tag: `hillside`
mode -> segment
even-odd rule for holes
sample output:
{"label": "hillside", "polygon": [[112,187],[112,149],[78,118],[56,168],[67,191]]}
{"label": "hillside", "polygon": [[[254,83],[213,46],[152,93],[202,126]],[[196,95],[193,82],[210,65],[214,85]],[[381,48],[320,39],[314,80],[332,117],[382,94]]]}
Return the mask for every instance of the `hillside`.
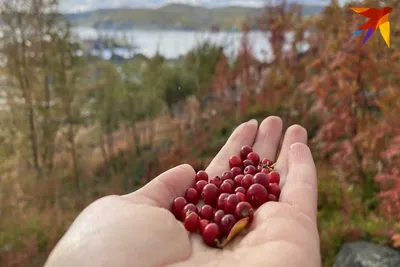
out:
{"label": "hillside", "polygon": [[[246,18],[254,18],[263,11],[258,8],[234,7],[224,7],[211,9],[197,6],[178,4],[171,4],[157,9],[122,8],[118,9],[104,9],[88,12],[72,14],[64,14],[75,26],[94,27],[120,29],[175,29],[192,30],[209,29],[212,25],[217,25],[222,29],[230,29],[239,27]],[[319,6],[303,5],[303,14],[306,16],[319,14],[324,6]]]}

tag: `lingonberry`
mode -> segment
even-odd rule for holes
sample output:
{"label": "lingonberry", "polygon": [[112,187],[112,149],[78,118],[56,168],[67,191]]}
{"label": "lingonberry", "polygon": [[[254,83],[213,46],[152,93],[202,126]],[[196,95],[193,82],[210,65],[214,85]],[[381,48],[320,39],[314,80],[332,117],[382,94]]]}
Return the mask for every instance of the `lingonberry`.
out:
{"label": "lingonberry", "polygon": [[204,187],[204,186],[208,184],[208,182],[203,180],[201,180],[197,182],[196,183],[194,187],[198,193],[199,197],[201,193]]}
{"label": "lingonberry", "polygon": [[204,233],[203,232],[205,228],[210,222],[210,221],[206,219],[202,219],[200,222],[199,227],[200,233]]}
{"label": "lingonberry", "polygon": [[263,186],[259,184],[252,184],[247,191],[247,195],[246,196],[248,201],[254,208],[258,208],[259,207],[263,204],[268,201],[268,194],[267,189]]}
{"label": "lingonberry", "polygon": [[261,172],[263,168],[261,165],[259,165],[256,167],[257,171],[257,172]]}
{"label": "lingonberry", "polygon": [[262,158],[261,164],[263,167],[267,167],[265,166],[271,167],[273,164],[274,163],[270,160],[266,158],[264,158],[263,160]]}
{"label": "lingonberry", "polygon": [[221,185],[223,181],[222,180],[220,176],[214,176],[214,177],[210,179],[210,183],[214,184],[218,189]]}
{"label": "lingonberry", "polygon": [[260,172],[262,173],[259,173],[255,174],[253,178],[253,182],[254,184],[257,183],[262,185],[267,189],[269,185],[269,179],[267,175],[267,174]]}
{"label": "lingonberry", "polygon": [[242,181],[244,177],[245,176],[241,174],[234,177],[236,178],[233,179],[234,183],[234,187],[236,188],[240,186],[241,186],[241,181]]}
{"label": "lingonberry", "polygon": [[216,204],[217,209],[224,209],[225,205],[226,198],[231,194],[228,193],[221,193],[218,198],[217,201],[217,206]]}
{"label": "lingonberry", "polygon": [[242,159],[243,160],[247,159],[247,155],[252,152],[253,152],[253,150],[250,146],[246,145],[242,147],[240,151],[240,155]]}
{"label": "lingonberry", "polygon": [[210,246],[215,246],[219,241],[221,234],[219,226],[215,223],[209,223],[204,229],[202,235],[204,243]]}
{"label": "lingonberry", "polygon": [[219,225],[222,218],[225,214],[226,213],[222,210],[217,210],[215,213],[214,218],[214,222],[218,224]]}
{"label": "lingonberry", "polygon": [[181,218],[182,211],[187,204],[188,204],[187,200],[183,197],[179,197],[175,199],[172,204],[171,211],[174,214],[177,219],[181,219],[182,217]]}
{"label": "lingonberry", "polygon": [[203,189],[201,195],[202,200],[203,198],[204,203],[209,205],[214,206],[217,200],[218,196],[218,189],[216,185],[212,184],[208,183],[210,184],[205,185]]}
{"label": "lingonberry", "polygon": [[197,205],[197,204],[199,200],[199,196],[198,191],[194,188],[189,188],[186,192],[185,197],[189,203],[191,203],[195,205]]}
{"label": "lingonberry", "polygon": [[230,168],[237,167],[241,168],[242,166],[242,161],[239,156],[233,155],[235,156],[231,156],[229,160],[229,164]]}
{"label": "lingonberry", "polygon": [[233,227],[235,225],[236,221],[235,217],[231,214],[227,214],[222,217],[222,218],[219,225],[222,234],[227,236]]}
{"label": "lingonberry", "polygon": [[239,198],[241,202],[244,201],[248,200],[247,199],[246,194],[245,194],[241,192],[236,192],[236,194]]}
{"label": "lingonberry", "polygon": [[246,194],[247,191],[244,187],[240,186],[236,188],[235,191],[236,193],[240,192],[241,193]]}
{"label": "lingonberry", "polygon": [[254,166],[254,162],[248,159],[247,159],[243,161],[243,166],[244,168],[248,166]]}
{"label": "lingonberry", "polygon": [[233,191],[233,187],[230,182],[224,181],[221,185],[219,189],[221,193],[227,193],[231,194]]}
{"label": "lingonberry", "polygon": [[254,209],[253,208],[249,202],[241,202],[236,206],[235,211],[235,217],[238,221],[242,219],[243,218],[249,217],[252,218],[254,213]]}
{"label": "lingonberry", "polygon": [[203,219],[212,220],[214,216],[214,208],[209,205],[205,205],[203,206],[202,206],[199,212],[201,218]]}
{"label": "lingonberry", "polygon": [[271,194],[275,196],[278,200],[280,196],[281,190],[278,184],[274,183],[270,183],[268,187],[268,191],[270,195]]}
{"label": "lingonberry", "polygon": [[228,179],[223,182],[225,182],[230,183],[233,189],[234,187],[235,189],[235,184],[233,180],[232,179]]}
{"label": "lingonberry", "polygon": [[230,214],[234,214],[235,209],[237,205],[240,201],[239,197],[235,194],[232,194],[228,196],[225,202],[225,210],[224,208],[225,213]]}
{"label": "lingonberry", "polygon": [[266,168],[262,168],[261,172],[267,174],[271,173],[270,172],[270,170]]}
{"label": "lingonberry", "polygon": [[253,175],[250,174],[246,174],[242,180],[241,184],[243,188],[248,189],[253,183]]}
{"label": "lingonberry", "polygon": [[208,182],[208,174],[203,170],[201,170],[197,172],[195,179],[197,181],[203,180]]}
{"label": "lingonberry", "polygon": [[195,232],[198,230],[200,223],[200,219],[197,213],[193,212],[189,212],[189,213],[184,220],[184,227],[190,232]]}
{"label": "lingonberry", "polygon": [[278,201],[277,197],[275,195],[271,194],[268,195],[269,201]]}
{"label": "lingonberry", "polygon": [[269,173],[269,181],[270,183],[274,183],[279,184],[280,182],[280,176],[278,172],[274,171],[273,171]]}
{"label": "lingonberry", "polygon": [[221,176],[222,181],[229,179],[233,179],[234,177],[233,172],[231,171],[225,171]]}
{"label": "lingonberry", "polygon": [[242,169],[238,167],[235,167],[231,168],[231,170],[232,174],[233,172],[234,177],[235,177],[240,174],[242,174]]}
{"label": "lingonberry", "polygon": [[247,166],[244,170],[244,174],[246,175],[247,174],[251,174],[253,175],[257,173],[257,172],[256,168],[252,165]]}
{"label": "lingonberry", "polygon": [[259,165],[260,161],[260,158],[258,154],[254,152],[252,152],[247,155],[247,159],[252,160],[255,166]]}
{"label": "lingonberry", "polygon": [[197,208],[194,204],[190,203],[188,204],[182,209],[181,216],[181,220],[184,221],[187,216],[191,213],[196,213],[196,214],[198,213],[198,209]]}

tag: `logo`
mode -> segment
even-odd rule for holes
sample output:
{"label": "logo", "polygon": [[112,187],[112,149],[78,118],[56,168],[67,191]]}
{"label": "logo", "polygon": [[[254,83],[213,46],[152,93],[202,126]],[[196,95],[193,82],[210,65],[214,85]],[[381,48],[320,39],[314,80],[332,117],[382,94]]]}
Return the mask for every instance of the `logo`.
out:
{"label": "logo", "polygon": [[364,38],[362,45],[366,44],[365,43],[375,31],[379,28],[380,32],[388,47],[390,48],[390,23],[388,19],[389,14],[393,9],[389,7],[385,7],[379,10],[375,8],[349,8],[359,14],[370,19],[358,30],[354,32],[352,36],[356,36],[362,32],[367,30],[367,34]]}

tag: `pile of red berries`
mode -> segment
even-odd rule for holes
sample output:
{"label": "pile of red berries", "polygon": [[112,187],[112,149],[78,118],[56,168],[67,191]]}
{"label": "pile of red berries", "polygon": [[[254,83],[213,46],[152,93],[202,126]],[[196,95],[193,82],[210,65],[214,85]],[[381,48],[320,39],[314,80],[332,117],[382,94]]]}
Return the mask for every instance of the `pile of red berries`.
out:
{"label": "pile of red berries", "polygon": [[[235,155],[229,158],[229,162],[230,170],[223,172],[221,176],[209,177],[205,171],[200,171],[196,174],[194,187],[187,189],[184,197],[178,197],[173,201],[171,210],[177,219],[183,221],[185,228],[190,232],[195,232],[199,231],[202,235],[204,241],[207,245],[221,247],[225,244],[237,234],[238,230],[234,231],[235,226],[238,224],[241,231],[244,225],[248,225],[251,221],[255,210],[268,201],[279,201],[280,191],[279,185],[280,175],[274,169],[275,164],[271,161],[267,159],[260,160],[259,155],[249,146],[243,146],[240,151],[240,156]],[[239,224],[245,220],[245,223]]]}

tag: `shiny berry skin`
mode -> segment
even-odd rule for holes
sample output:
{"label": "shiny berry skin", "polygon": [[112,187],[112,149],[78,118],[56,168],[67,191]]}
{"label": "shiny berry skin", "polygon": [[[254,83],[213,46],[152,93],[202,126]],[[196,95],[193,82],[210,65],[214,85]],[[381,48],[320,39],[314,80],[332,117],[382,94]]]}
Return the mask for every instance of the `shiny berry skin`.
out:
{"label": "shiny berry skin", "polygon": [[217,209],[223,210],[225,206],[225,204],[226,198],[231,194],[227,193],[221,193],[218,198],[217,201],[217,206],[216,204]]}
{"label": "shiny berry skin", "polygon": [[254,162],[248,159],[247,159],[243,161],[243,166],[244,168],[248,166],[254,166]]}
{"label": "shiny berry skin", "polygon": [[236,192],[236,194],[239,198],[240,202],[247,201],[247,199],[246,194],[245,194],[241,192]]}
{"label": "shiny berry skin", "polygon": [[259,184],[254,184],[249,187],[249,188],[246,195],[248,201],[254,208],[258,208],[269,200],[268,195],[267,189],[263,186]]}
{"label": "shiny berry skin", "polygon": [[242,187],[246,189],[247,190],[253,183],[253,175],[249,174],[248,174],[243,177],[245,178],[243,178],[241,183]]}
{"label": "shiny berry skin", "polygon": [[194,204],[190,203],[186,205],[183,209],[181,213],[181,220],[184,221],[188,214],[192,213],[196,213],[196,214],[198,213],[198,209],[197,208]]}
{"label": "shiny berry skin", "polygon": [[225,213],[230,214],[234,214],[235,209],[237,205],[240,201],[239,196],[236,195],[236,194],[232,194],[228,196],[225,202],[225,210],[224,208]]}
{"label": "shiny berry skin", "polygon": [[242,169],[238,167],[233,167],[231,170],[231,171],[233,174],[235,178],[236,176],[242,174]]}
{"label": "shiny berry skin", "polygon": [[236,188],[235,191],[237,194],[239,192],[245,194],[247,193],[247,191],[244,187],[240,186]]}
{"label": "shiny berry skin", "polygon": [[271,194],[268,195],[269,201],[276,201],[274,202],[278,201],[277,197],[275,195]]}
{"label": "shiny berry skin", "polygon": [[209,220],[203,219],[200,221],[199,227],[200,233],[204,233],[203,232],[205,228],[210,222]]}
{"label": "shiny berry skin", "polygon": [[215,213],[214,218],[214,222],[218,224],[219,225],[222,218],[225,214],[226,213],[222,210],[217,210]]}
{"label": "shiny berry skin", "polygon": [[238,175],[233,179],[234,183],[234,187],[236,188],[240,186],[241,186],[241,181],[242,181],[244,177],[245,176],[241,174],[239,175]]}
{"label": "shiny berry skin", "polygon": [[240,151],[240,155],[242,160],[248,159],[247,158],[248,154],[252,152],[253,152],[253,150],[250,146],[246,145],[242,147]]}
{"label": "shiny berry skin", "polygon": [[186,217],[184,221],[184,227],[190,232],[195,232],[198,230],[200,223],[200,219],[197,213],[196,213],[193,212],[186,216]]}
{"label": "shiny berry skin", "polygon": [[245,174],[249,174],[253,175],[257,173],[257,171],[255,167],[251,165],[247,166],[244,170],[244,174],[247,175]]}
{"label": "shiny berry skin", "polygon": [[258,154],[254,152],[252,152],[247,155],[247,159],[252,160],[255,166],[259,165],[260,161],[260,158]]}
{"label": "shiny berry skin", "polygon": [[219,225],[220,227],[221,233],[226,236],[229,234],[236,222],[236,221],[235,217],[231,214],[227,214],[222,217],[222,218]]}
{"label": "shiny berry skin", "polygon": [[208,183],[203,189],[201,195],[202,200],[203,198],[204,203],[209,205],[214,206],[218,198],[218,189],[216,185]]}
{"label": "shiny berry skin", "polygon": [[186,192],[185,197],[189,203],[191,203],[195,205],[197,205],[197,204],[199,200],[199,196],[198,191],[194,188],[189,188]]}
{"label": "shiny berry skin", "polygon": [[274,183],[270,183],[268,187],[268,190],[269,194],[275,195],[274,196],[278,199],[279,199],[281,191],[281,190],[278,184]]}
{"label": "shiny berry skin", "polygon": [[255,174],[253,178],[253,182],[254,184],[257,183],[262,185],[267,189],[268,189],[269,183],[269,179],[267,174],[260,172],[262,173],[259,173]]}
{"label": "shiny berry skin", "polygon": [[221,193],[226,193],[231,194],[233,191],[233,187],[231,183],[226,181],[224,181],[220,187],[219,189]]}
{"label": "shiny berry skin", "polygon": [[221,236],[221,234],[219,226],[215,223],[209,223],[204,229],[202,235],[204,243],[210,246],[215,246]]}
{"label": "shiny berry skin", "polygon": [[205,205],[202,207],[201,208],[199,212],[200,216],[202,219],[213,220],[214,216],[214,208],[209,205]]}
{"label": "shiny berry skin", "polygon": [[194,187],[198,193],[199,197],[201,193],[204,187],[204,186],[208,184],[208,182],[203,180],[201,180],[197,182],[196,183]]}
{"label": "shiny berry skin", "polygon": [[225,182],[230,183],[233,189],[234,187],[235,189],[235,184],[233,180],[232,179],[228,179],[223,182]]}
{"label": "shiny berry skin", "polygon": [[265,168],[264,167],[261,171],[262,173],[269,174],[270,173],[269,169]]}
{"label": "shiny berry skin", "polygon": [[208,174],[203,170],[199,170],[201,171],[198,171],[195,178],[196,182],[202,180],[209,182],[208,181]]}
{"label": "shiny berry skin", "polygon": [[254,214],[254,210],[250,203],[248,202],[241,202],[236,206],[235,211],[235,217],[238,221],[242,219],[243,218],[249,217],[252,218]]}
{"label": "shiny berry skin", "polygon": [[269,173],[269,181],[270,183],[274,183],[279,184],[280,182],[280,176],[278,172],[274,171],[273,171]]}
{"label": "shiny berry skin", "polygon": [[175,216],[177,219],[181,219],[182,218],[181,213],[182,215],[182,211],[187,204],[188,204],[187,200],[183,197],[179,197],[175,199],[172,204],[171,211]]}
{"label": "shiny berry skin", "polygon": [[242,161],[239,156],[233,155],[235,156],[231,156],[229,160],[229,164],[230,168],[237,167],[241,168],[242,166]]}
{"label": "shiny berry skin", "polygon": [[265,158],[261,161],[261,165],[263,166],[266,165],[270,167],[274,164],[273,163],[271,160]]}
{"label": "shiny berry skin", "polygon": [[222,180],[220,176],[216,176],[210,179],[210,183],[214,184],[218,189],[221,185],[223,181]]}
{"label": "shiny berry skin", "polygon": [[221,176],[222,181],[224,181],[228,179],[233,179],[234,177],[234,176],[233,172],[229,171],[225,171]]}
{"label": "shiny berry skin", "polygon": [[257,172],[261,172],[263,168],[261,165],[259,165],[256,167],[257,171]]}

